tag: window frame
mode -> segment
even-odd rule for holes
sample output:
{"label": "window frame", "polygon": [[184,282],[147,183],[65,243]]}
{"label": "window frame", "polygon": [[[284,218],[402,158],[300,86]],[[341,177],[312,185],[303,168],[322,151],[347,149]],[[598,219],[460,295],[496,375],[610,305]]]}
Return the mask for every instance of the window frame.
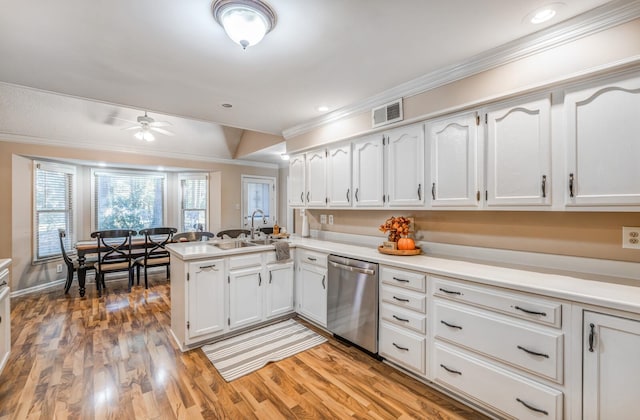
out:
{"label": "window frame", "polygon": [[189,180],[206,180],[206,187],[205,192],[206,192],[205,223],[205,231],[211,231],[209,214],[210,210],[210,179],[208,173],[182,173],[178,175],[179,212],[179,224],[180,228],[184,228],[184,218],[185,210],[202,210],[200,209],[184,209],[184,203],[183,186],[182,182]]}
{"label": "window frame", "polygon": [[272,189],[270,197],[270,201],[269,218],[265,220],[268,222],[264,224],[261,223],[258,227],[273,227],[277,220],[277,202],[278,204],[277,195],[278,189],[276,177],[269,176],[249,175],[241,175],[241,204],[240,225],[249,230],[251,222],[249,213],[245,215],[247,207],[245,185],[252,180],[259,181],[265,181],[271,184]]}
{"label": "window frame", "polygon": [[[71,185],[65,188],[69,195],[65,200],[68,208],[65,210],[66,216],[67,253],[73,254],[75,252],[72,247],[76,240],[77,191],[77,167],[55,162],[37,160],[33,160],[33,171],[32,188],[33,186],[32,203],[32,264],[43,264],[52,261],[58,260],[62,258],[62,252],[59,248],[57,253],[46,256],[40,257],[39,252],[39,226],[38,222],[40,218],[38,208],[38,171],[56,172],[71,175],[70,180]],[[58,234],[56,231],[56,238]]]}
{"label": "window frame", "polygon": [[163,178],[163,194],[162,207],[163,211],[162,220],[162,226],[167,226],[168,214],[167,199],[168,185],[168,177],[166,172],[156,171],[141,171],[133,169],[121,169],[99,168],[91,168],[90,187],[91,222],[91,231],[97,231],[96,199],[95,180],[96,175],[101,173],[110,174],[115,174],[135,176],[150,176]]}

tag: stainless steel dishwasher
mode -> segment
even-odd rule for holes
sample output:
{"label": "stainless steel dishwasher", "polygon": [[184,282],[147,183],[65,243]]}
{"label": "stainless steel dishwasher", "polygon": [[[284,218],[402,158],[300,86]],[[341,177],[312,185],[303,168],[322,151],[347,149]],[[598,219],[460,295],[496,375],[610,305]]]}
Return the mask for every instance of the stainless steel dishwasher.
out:
{"label": "stainless steel dishwasher", "polygon": [[330,254],[328,261],[327,312],[327,328],[336,336],[354,344],[374,354],[378,352],[378,264],[358,260]]}

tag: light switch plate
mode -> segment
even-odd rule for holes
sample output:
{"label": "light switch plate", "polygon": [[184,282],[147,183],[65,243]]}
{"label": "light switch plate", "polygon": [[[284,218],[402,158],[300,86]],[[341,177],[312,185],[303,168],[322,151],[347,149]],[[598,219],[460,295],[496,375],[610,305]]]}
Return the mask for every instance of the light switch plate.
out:
{"label": "light switch plate", "polygon": [[320,217],[320,223],[322,224],[326,224],[327,222],[327,215],[323,214],[321,214]]}
{"label": "light switch plate", "polygon": [[640,249],[640,227],[623,227],[622,242],[622,247],[625,248]]}
{"label": "light switch plate", "polygon": [[328,217],[328,221],[329,225],[333,225],[334,224],[334,220],[333,215],[329,215]]}

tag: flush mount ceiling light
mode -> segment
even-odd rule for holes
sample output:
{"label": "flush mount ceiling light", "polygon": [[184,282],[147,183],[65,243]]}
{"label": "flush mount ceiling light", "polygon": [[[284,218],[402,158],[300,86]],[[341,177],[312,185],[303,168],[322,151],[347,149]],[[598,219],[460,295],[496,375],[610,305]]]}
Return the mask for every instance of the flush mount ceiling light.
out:
{"label": "flush mount ceiling light", "polygon": [[276,23],[276,16],[272,9],[266,4],[259,0],[215,0],[212,4],[212,13],[218,23],[223,27],[230,38],[244,49],[259,43],[268,32],[272,30]]}

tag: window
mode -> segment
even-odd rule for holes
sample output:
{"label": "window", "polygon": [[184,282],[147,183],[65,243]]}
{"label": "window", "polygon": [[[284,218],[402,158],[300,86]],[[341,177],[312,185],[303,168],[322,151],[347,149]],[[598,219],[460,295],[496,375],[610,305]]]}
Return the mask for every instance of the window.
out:
{"label": "window", "polygon": [[208,204],[208,176],[205,174],[194,174],[192,175],[180,175],[180,182],[181,206],[181,231],[208,231],[208,216],[207,212]]}
{"label": "window", "polygon": [[165,206],[166,176],[162,173],[127,172],[121,171],[102,171],[92,170],[93,184],[93,215],[95,230],[120,229],[140,230],[146,228],[164,226]]}
{"label": "window", "polygon": [[262,210],[264,214],[264,223],[263,217],[260,213],[256,213],[254,223],[255,227],[270,227],[274,225],[276,212],[275,199],[275,178],[269,177],[244,176],[243,174],[242,179],[243,194],[242,198],[243,204],[243,211],[242,220],[245,228],[250,228],[251,224],[251,216],[257,210]]}
{"label": "window", "polygon": [[57,258],[61,255],[58,229],[65,229],[66,235],[65,249],[71,248],[74,235],[73,211],[74,197],[75,167],[46,162],[34,162],[34,253],[33,258],[34,262]]}

